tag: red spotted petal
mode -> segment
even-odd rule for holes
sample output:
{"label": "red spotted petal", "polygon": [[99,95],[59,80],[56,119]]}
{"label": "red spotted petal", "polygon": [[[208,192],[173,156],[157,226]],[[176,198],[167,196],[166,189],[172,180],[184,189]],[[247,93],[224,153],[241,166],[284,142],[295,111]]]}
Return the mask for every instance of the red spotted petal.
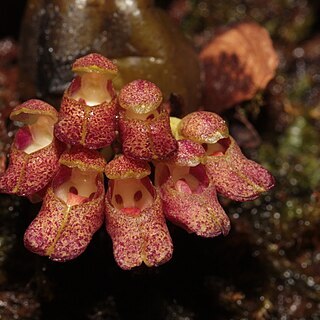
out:
{"label": "red spotted petal", "polygon": [[242,153],[239,147],[231,136],[230,138],[229,145],[223,155],[217,156],[213,155],[207,157],[206,165],[206,169],[211,181],[215,185],[218,192],[227,197],[233,200],[240,201],[246,201],[255,199],[263,192],[267,191],[273,187],[275,183],[273,176],[264,168],[262,166],[255,162],[246,158]]}
{"label": "red spotted petal", "polygon": [[55,125],[54,132],[55,136],[61,141],[67,144],[74,145],[81,145],[82,140],[83,124],[85,117],[86,112],[85,105],[75,100],[70,98],[65,94],[62,99],[61,106],[59,114],[59,122]]}
{"label": "red spotted petal", "polygon": [[112,203],[113,189],[112,184],[109,188],[106,198],[105,207],[106,205],[106,225],[107,231],[111,237],[113,242],[113,246],[114,256],[117,263],[122,269],[128,270],[138,266],[144,262],[147,266],[157,266],[166,262],[171,259],[173,248],[172,241],[166,225],[162,210],[162,203],[158,191],[153,188],[148,178],[144,178],[144,184],[151,188],[152,198],[152,203],[141,210],[138,208],[133,209],[133,207],[121,209],[116,208]]}
{"label": "red spotted petal", "polygon": [[146,80],[136,80],[131,82],[122,88],[120,92],[118,97],[119,103],[122,108],[126,109],[138,114],[146,114],[157,109],[162,101],[162,94],[160,89],[153,83]]}
{"label": "red spotted petal", "polygon": [[108,163],[105,168],[105,172],[106,176],[110,179],[126,179],[130,178],[141,179],[147,176],[151,173],[151,169],[149,165],[146,161],[140,160],[136,160],[128,158],[123,155],[120,155]]}
{"label": "red spotted petal", "polygon": [[54,107],[43,101],[36,99],[30,99],[14,108],[10,115],[10,119],[15,121],[19,121],[25,123],[32,123],[34,119],[34,117],[39,116],[46,116],[52,118],[52,122],[56,122],[58,118],[58,113],[55,109]]}
{"label": "red spotted petal", "polygon": [[0,176],[0,192],[12,194],[16,194],[22,196],[31,196],[46,187],[46,186],[51,180],[59,167],[59,159],[64,147],[60,142],[55,139],[51,144],[33,153],[29,154],[17,149],[14,142],[11,148],[9,165],[5,173]]}
{"label": "red spotted petal", "polygon": [[173,156],[177,149],[178,145],[171,132],[169,116],[167,112],[164,109],[159,115],[149,120],[131,119],[125,116],[125,111],[120,111],[119,128],[122,145],[124,154],[128,157],[150,161],[151,160],[162,160],[167,159]]}
{"label": "red spotted petal", "polygon": [[18,130],[10,151],[8,169],[0,176],[0,192],[24,196],[31,197],[47,186],[58,169],[59,165],[58,160],[64,148],[62,144],[53,137],[53,128],[54,124],[57,120],[57,111],[50,105],[40,100],[31,99],[13,109],[10,117],[13,120],[21,122],[26,125]]}
{"label": "red spotted petal", "polygon": [[98,149],[110,145],[115,138],[116,132],[116,117],[117,113],[116,98],[109,102],[102,103],[98,105],[92,106],[87,105],[82,101],[78,101],[65,95],[62,101],[59,117],[59,121],[55,126],[55,134],[57,138],[65,143],[73,145],[81,145],[90,149]]}
{"label": "red spotted petal", "polygon": [[90,72],[107,73],[111,75],[116,75],[118,71],[117,66],[110,60],[99,54],[95,53],[91,53],[78,59],[73,63],[72,67],[72,71],[75,72],[79,73],[86,72]]}
{"label": "red spotted petal", "polygon": [[198,111],[189,114],[183,118],[179,124],[178,129],[179,134],[184,138],[192,140],[201,144],[204,143],[214,143],[223,138],[227,138],[229,135],[228,128],[224,120],[218,115],[214,113],[205,111]]}
{"label": "red spotted petal", "polygon": [[[179,176],[174,172],[175,168],[171,168],[172,175],[160,186],[161,198],[162,198],[164,211],[166,218],[191,233],[195,233],[200,236],[207,237],[214,237],[220,234],[227,235],[230,229],[230,221],[218,201],[215,188],[213,184],[209,183],[208,178],[202,165],[192,168],[185,168],[177,167],[177,170],[188,172]],[[162,172],[167,169],[162,166],[160,175],[166,173]]]}
{"label": "red spotted petal", "polygon": [[201,163],[205,160],[206,154],[206,152],[204,148],[199,144],[190,140],[178,140],[178,149],[175,155],[167,161],[165,162],[181,166],[195,166]]}
{"label": "red spotted petal", "polygon": [[[47,192],[40,212],[30,225],[27,230],[24,237],[24,242],[27,249],[40,255],[47,256],[51,259],[57,261],[64,261],[73,259],[80,255],[87,247],[94,233],[99,229],[103,222],[104,195],[103,176],[99,173],[96,180],[96,190],[93,195],[79,201],[79,197],[83,197],[79,194],[76,202],[74,198],[67,195],[67,201],[62,200],[59,196],[58,187],[50,187]],[[57,179],[61,181],[67,178],[64,182],[68,183],[68,176],[62,171],[62,180],[58,173]],[[57,186],[57,183],[52,184]]]}
{"label": "red spotted petal", "polygon": [[86,149],[80,146],[76,147],[71,147],[71,149],[64,152],[61,156],[59,162],[64,165],[70,168],[76,167],[83,171],[90,170],[101,172],[105,171],[106,162],[102,156],[98,151]]}

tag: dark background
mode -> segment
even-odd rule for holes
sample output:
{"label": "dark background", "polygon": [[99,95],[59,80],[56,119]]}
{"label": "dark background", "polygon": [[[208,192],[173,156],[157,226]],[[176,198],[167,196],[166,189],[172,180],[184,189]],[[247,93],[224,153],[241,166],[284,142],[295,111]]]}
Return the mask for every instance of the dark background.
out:
{"label": "dark background", "polygon": [[[303,155],[309,157],[308,150],[303,148],[292,151],[290,147],[290,131],[283,130],[283,144],[287,148],[284,155],[277,149],[264,162],[276,162],[273,169],[279,183],[276,189],[256,202],[242,205],[226,202],[226,209],[232,221],[232,230],[228,236],[206,239],[191,235],[169,223],[169,227],[174,243],[174,255],[172,260],[161,267],[149,269],[144,267],[129,272],[122,271],[116,264],[112,255],[112,244],[104,229],[96,233],[86,252],[74,261],[61,264],[52,262],[29,252],[23,247],[23,233],[39,208],[25,200],[1,195],[1,229],[10,245],[0,252],[1,267],[0,278],[0,319],[12,320],[14,315],[21,320],[67,320],[160,319],[170,320],[271,319],[320,319],[319,288],[315,287],[319,279],[320,269],[316,254],[320,254],[319,223],[319,203],[311,208],[310,200],[317,190],[313,190],[310,186],[290,189],[285,177],[280,177],[281,161],[291,161],[291,166],[300,162]],[[26,0],[10,0],[0,5],[0,39],[9,36],[18,39],[21,18]],[[289,80],[297,77],[296,69],[301,68],[302,59],[288,63],[283,49],[281,71],[286,73]],[[316,141],[315,145],[319,144],[319,122],[310,121],[305,141]],[[289,200],[299,204],[306,216],[292,219],[291,207],[285,207]],[[302,39],[307,40],[318,34],[319,22],[317,18],[312,27]],[[283,214],[283,228],[279,227],[270,217],[276,209]],[[315,1],[305,1],[306,5],[311,7],[315,17],[319,17],[319,3]],[[309,221],[308,210],[313,210],[314,221],[308,229],[301,222]],[[303,44],[301,38],[296,42],[287,46],[290,50]],[[273,146],[281,134],[277,133],[267,147]],[[157,1],[163,8],[167,8],[171,1]],[[299,266],[306,261],[311,261],[307,269],[302,270]],[[308,178],[300,173],[299,179],[308,179],[317,172],[313,171]],[[311,160],[318,166],[319,157]],[[293,312],[292,305],[299,309],[298,313]],[[293,121],[293,129],[300,127]],[[281,14],[285,17],[287,12],[282,9]],[[280,248],[285,252],[285,260],[281,253]],[[315,69],[319,61],[311,65]],[[268,247],[276,243],[278,247]],[[3,280],[2,269],[5,276]]]}

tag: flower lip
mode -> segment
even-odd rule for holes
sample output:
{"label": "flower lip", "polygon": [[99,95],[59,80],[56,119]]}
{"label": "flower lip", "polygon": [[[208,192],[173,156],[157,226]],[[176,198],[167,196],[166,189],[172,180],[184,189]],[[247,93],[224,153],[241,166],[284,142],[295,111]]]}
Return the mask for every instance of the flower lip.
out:
{"label": "flower lip", "polygon": [[118,70],[117,66],[110,60],[99,54],[95,53],[92,53],[78,59],[73,63],[72,67],[72,71],[76,73],[88,73],[92,72],[109,74],[113,77],[117,74]]}
{"label": "flower lip", "polygon": [[129,159],[122,154],[108,163],[105,168],[105,172],[106,176],[110,179],[128,179],[130,178],[141,179],[151,174],[151,169],[149,165],[146,161]]}
{"label": "flower lip", "polygon": [[43,101],[36,99],[30,99],[14,108],[10,115],[10,119],[14,121],[18,121],[23,123],[30,124],[36,122],[38,116],[49,116],[55,124],[58,120],[58,113],[54,107]]}
{"label": "flower lip", "polygon": [[182,119],[178,126],[178,130],[180,135],[185,138],[195,141],[201,144],[204,143],[215,143],[219,140],[225,138],[229,136],[228,128],[224,120],[218,115],[214,113],[205,111],[198,111],[189,114]]}
{"label": "flower lip", "polygon": [[103,172],[106,164],[105,161],[98,151],[94,150],[86,149],[79,146],[75,146],[70,149],[62,154],[59,160],[60,164],[64,165],[70,168],[78,168],[83,171],[91,170],[99,172]]}
{"label": "flower lip", "polygon": [[120,92],[118,97],[120,106],[124,109],[131,111],[137,114],[145,114],[151,112],[155,110],[159,107],[161,103],[163,98],[161,90],[153,83],[145,80],[136,80],[131,82],[122,88]]}

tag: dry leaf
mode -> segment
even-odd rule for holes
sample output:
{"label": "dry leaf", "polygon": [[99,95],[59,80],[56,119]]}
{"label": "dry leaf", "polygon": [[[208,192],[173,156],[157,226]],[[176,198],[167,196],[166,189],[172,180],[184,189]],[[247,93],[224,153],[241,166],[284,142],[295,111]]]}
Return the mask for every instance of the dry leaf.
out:
{"label": "dry leaf", "polygon": [[275,71],[278,65],[278,58],[268,33],[264,28],[255,23],[243,22],[235,25],[226,29],[221,30],[201,52],[200,56],[204,69],[204,103],[207,110],[213,111],[219,113],[245,100],[249,100],[254,97],[257,91],[265,88],[270,80],[274,77]]}

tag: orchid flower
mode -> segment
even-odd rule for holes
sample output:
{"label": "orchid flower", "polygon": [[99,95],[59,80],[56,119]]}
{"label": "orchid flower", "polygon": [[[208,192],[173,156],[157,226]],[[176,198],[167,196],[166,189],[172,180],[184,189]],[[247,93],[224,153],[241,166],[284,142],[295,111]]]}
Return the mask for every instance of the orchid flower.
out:
{"label": "orchid flower", "polygon": [[62,154],[60,161],[60,168],[47,191],[43,204],[39,213],[27,229],[24,238],[25,246],[31,251],[43,256],[47,256],[51,259],[57,261],[64,261],[72,259],[78,256],[85,250],[93,235],[101,226],[103,222],[104,196],[103,171],[105,166],[105,161],[97,151],[75,147]]}
{"label": "orchid flower", "polygon": [[156,266],[164,263],[171,258],[173,249],[172,241],[167,227],[163,213],[162,204],[159,192],[152,184],[148,176],[150,173],[150,167],[147,162],[139,160],[132,160],[121,155],[116,158],[107,164],[105,173],[109,180],[109,185],[105,200],[106,228],[113,241],[113,249],[115,258],[119,266],[124,269],[130,269],[140,265],[144,262],[148,266]]}
{"label": "orchid flower", "polygon": [[[274,178],[265,168],[244,156],[236,142],[230,135],[225,121],[216,114],[204,111],[193,112],[182,119],[169,118],[168,104],[164,103],[161,91],[155,84],[145,80],[136,80],[123,87],[117,97],[113,88],[112,79],[117,75],[117,67],[109,60],[98,54],[90,54],[75,61],[72,70],[78,74],[64,94],[59,114],[53,107],[39,100],[30,100],[15,108],[11,114],[11,120],[22,122],[23,126],[18,130],[11,148],[8,168],[0,177],[0,192],[25,196],[32,200],[39,196],[44,198],[40,211],[25,232],[24,239],[25,246],[31,251],[56,261],[66,261],[78,257],[87,247],[96,231],[105,223],[106,229],[112,240],[115,260],[122,269],[129,270],[144,264],[150,267],[161,265],[172,258],[173,246],[165,218],[187,231],[203,237],[212,237],[229,234],[230,220],[219,203],[217,194],[239,201],[253,200],[274,186]],[[105,193],[103,172],[108,178],[108,187]],[[115,152],[116,157],[107,164],[105,158],[111,159]],[[150,180],[154,173],[155,186]],[[155,168],[152,172],[150,165],[151,160]],[[117,143],[110,144],[117,138]]]}
{"label": "orchid flower", "polygon": [[9,158],[9,164],[7,169],[0,177],[0,192],[29,197],[41,191],[51,180],[58,169],[59,165],[58,163],[59,157],[63,150],[63,145],[53,136],[53,128],[58,119],[58,113],[51,105],[39,100],[29,100],[18,106],[13,110],[10,116],[11,120],[21,122],[23,125],[17,132],[11,147]]}
{"label": "orchid flower", "polygon": [[59,116],[59,121],[55,126],[55,136],[65,143],[72,145],[81,145],[90,149],[99,149],[110,145],[115,138],[116,134],[116,126],[117,104],[116,95],[112,83],[112,79],[117,75],[117,67],[108,59],[98,54],[90,54],[75,61],[72,70],[78,74],[64,94],[61,105]]}
{"label": "orchid flower", "polygon": [[246,158],[233,138],[229,135],[228,128],[222,118],[215,113],[203,111],[191,113],[182,119],[178,126],[178,131],[180,136],[194,141],[201,145],[205,148],[207,156],[206,158],[205,167],[210,180],[215,186],[218,192],[224,196],[237,201],[246,201],[255,199],[263,192],[267,191],[273,187],[275,183],[273,176],[267,170],[257,163]]}
{"label": "orchid flower", "polygon": [[200,236],[207,237],[213,237],[222,234],[228,234],[230,227],[230,221],[218,201],[215,187],[208,177],[204,165],[201,163],[205,156],[205,151],[202,146],[189,140],[178,140],[179,146],[177,155],[168,161],[156,163],[155,168],[156,186],[159,186],[165,214],[166,218],[185,229],[189,232],[193,232]]}
{"label": "orchid flower", "polygon": [[123,152],[127,157],[149,161],[157,159],[166,159],[172,156],[177,149],[177,143],[171,132],[169,115],[164,104],[162,104],[162,94],[159,88],[154,84],[145,80],[136,80],[123,87],[119,94],[119,104],[121,108],[119,115],[119,129]]}

